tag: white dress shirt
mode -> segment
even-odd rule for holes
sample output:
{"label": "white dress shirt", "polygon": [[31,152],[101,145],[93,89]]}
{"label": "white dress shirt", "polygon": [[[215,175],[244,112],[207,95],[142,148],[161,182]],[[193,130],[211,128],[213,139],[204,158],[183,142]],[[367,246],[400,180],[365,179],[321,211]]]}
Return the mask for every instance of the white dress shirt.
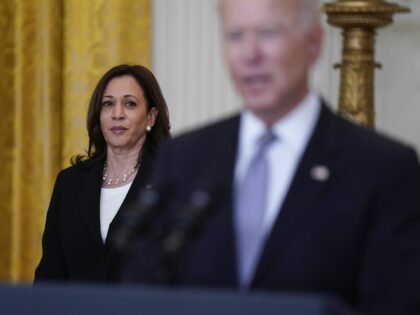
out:
{"label": "white dress shirt", "polygon": [[102,239],[104,243],[106,239],[110,224],[114,218],[122,204],[131,186],[132,182],[128,184],[120,187],[114,188],[101,188],[100,205],[100,226]]}
{"label": "white dress shirt", "polygon": [[[279,121],[272,126],[272,132],[276,135],[277,139],[270,146],[267,150],[267,157],[270,169],[266,208],[263,223],[263,236],[264,240],[269,234],[282,206],[299,162],[311,136],[319,116],[321,107],[319,98],[314,92],[310,92],[300,104]],[[239,139],[235,171],[235,188],[242,181],[248,168],[249,164],[257,150],[257,141],[265,132],[267,127],[259,118],[249,111],[244,111],[240,118]]]}

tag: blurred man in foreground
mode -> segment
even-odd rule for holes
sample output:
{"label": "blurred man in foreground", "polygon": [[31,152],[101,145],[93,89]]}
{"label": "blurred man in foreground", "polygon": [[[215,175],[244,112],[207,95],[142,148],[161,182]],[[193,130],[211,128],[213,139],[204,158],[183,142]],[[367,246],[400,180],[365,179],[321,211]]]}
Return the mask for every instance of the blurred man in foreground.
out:
{"label": "blurred man in foreground", "polygon": [[[220,12],[225,56],[234,82],[243,99],[244,109],[240,114],[186,134],[171,141],[162,149],[154,174],[154,188],[165,187],[163,222],[169,222],[166,236],[179,218],[177,210],[185,207],[197,192],[205,192],[210,196],[212,212],[199,229],[171,259],[170,274],[176,285],[216,287],[332,294],[341,298],[351,305],[370,314],[415,314],[420,304],[420,170],[416,154],[412,149],[349,122],[333,114],[319,97],[308,87],[308,73],[320,54],[322,35],[318,14],[319,2],[311,0],[220,0]],[[131,281],[156,282],[147,268],[142,269],[145,253],[140,253],[129,265],[126,274]]]}

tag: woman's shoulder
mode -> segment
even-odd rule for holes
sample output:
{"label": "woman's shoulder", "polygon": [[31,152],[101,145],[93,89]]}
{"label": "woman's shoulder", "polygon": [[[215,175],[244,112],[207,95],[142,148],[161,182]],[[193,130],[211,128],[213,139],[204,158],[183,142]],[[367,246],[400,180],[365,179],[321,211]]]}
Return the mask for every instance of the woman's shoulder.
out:
{"label": "woman's shoulder", "polygon": [[58,177],[65,177],[63,178],[78,176],[87,174],[93,170],[99,167],[102,169],[103,163],[103,161],[99,159],[95,159],[97,160],[88,160],[76,163],[65,168],[60,171]]}

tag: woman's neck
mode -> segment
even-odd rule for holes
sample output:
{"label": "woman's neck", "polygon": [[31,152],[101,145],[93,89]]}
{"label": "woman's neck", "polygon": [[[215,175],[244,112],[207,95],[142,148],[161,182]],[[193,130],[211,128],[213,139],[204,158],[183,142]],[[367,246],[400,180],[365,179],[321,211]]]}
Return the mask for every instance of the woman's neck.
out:
{"label": "woman's neck", "polygon": [[141,153],[139,149],[137,150],[125,151],[125,152],[108,149],[107,154],[107,159],[104,166],[103,183],[103,187],[117,187],[122,186],[131,182],[134,178],[138,170],[139,164],[139,157]]}

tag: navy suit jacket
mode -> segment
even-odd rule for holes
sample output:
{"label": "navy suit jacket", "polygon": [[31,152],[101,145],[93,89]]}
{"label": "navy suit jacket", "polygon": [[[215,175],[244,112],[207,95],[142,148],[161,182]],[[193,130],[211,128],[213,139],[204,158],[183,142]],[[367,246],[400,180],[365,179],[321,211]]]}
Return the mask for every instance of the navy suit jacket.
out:
{"label": "navy suit jacket", "polygon": [[41,260],[35,272],[34,282],[57,281],[106,282],[114,281],[118,278],[121,256],[111,243],[112,236],[120,225],[125,212],[130,210],[130,205],[137,202],[139,190],[146,187],[148,177],[153,161],[152,154],[147,150],[143,150],[142,161],[137,174],[119,210],[110,225],[105,243],[102,239],[100,229],[100,196],[102,181],[104,161],[100,160],[83,166],[72,166],[60,172],[57,177],[48,211],[42,243],[43,252]]}
{"label": "navy suit jacket", "polygon": [[[323,105],[317,126],[302,157],[281,210],[267,239],[251,285],[250,290],[270,290],[325,293],[340,297],[350,304],[372,314],[417,314],[420,310],[420,169],[415,151],[366,129],[355,125],[335,115]],[[173,139],[163,147],[158,157],[153,178],[155,187],[165,187],[165,212],[172,222],[176,221],[176,209],[185,205],[194,191],[205,190],[214,196],[213,211],[198,233],[188,241],[170,268],[177,285],[234,288],[238,287],[237,266],[233,226],[232,193],[240,117],[236,116]],[[139,252],[126,267],[125,281],[156,283],[149,266],[143,266],[145,252]],[[313,176],[312,169],[318,165],[329,169],[329,176],[325,181]]]}

